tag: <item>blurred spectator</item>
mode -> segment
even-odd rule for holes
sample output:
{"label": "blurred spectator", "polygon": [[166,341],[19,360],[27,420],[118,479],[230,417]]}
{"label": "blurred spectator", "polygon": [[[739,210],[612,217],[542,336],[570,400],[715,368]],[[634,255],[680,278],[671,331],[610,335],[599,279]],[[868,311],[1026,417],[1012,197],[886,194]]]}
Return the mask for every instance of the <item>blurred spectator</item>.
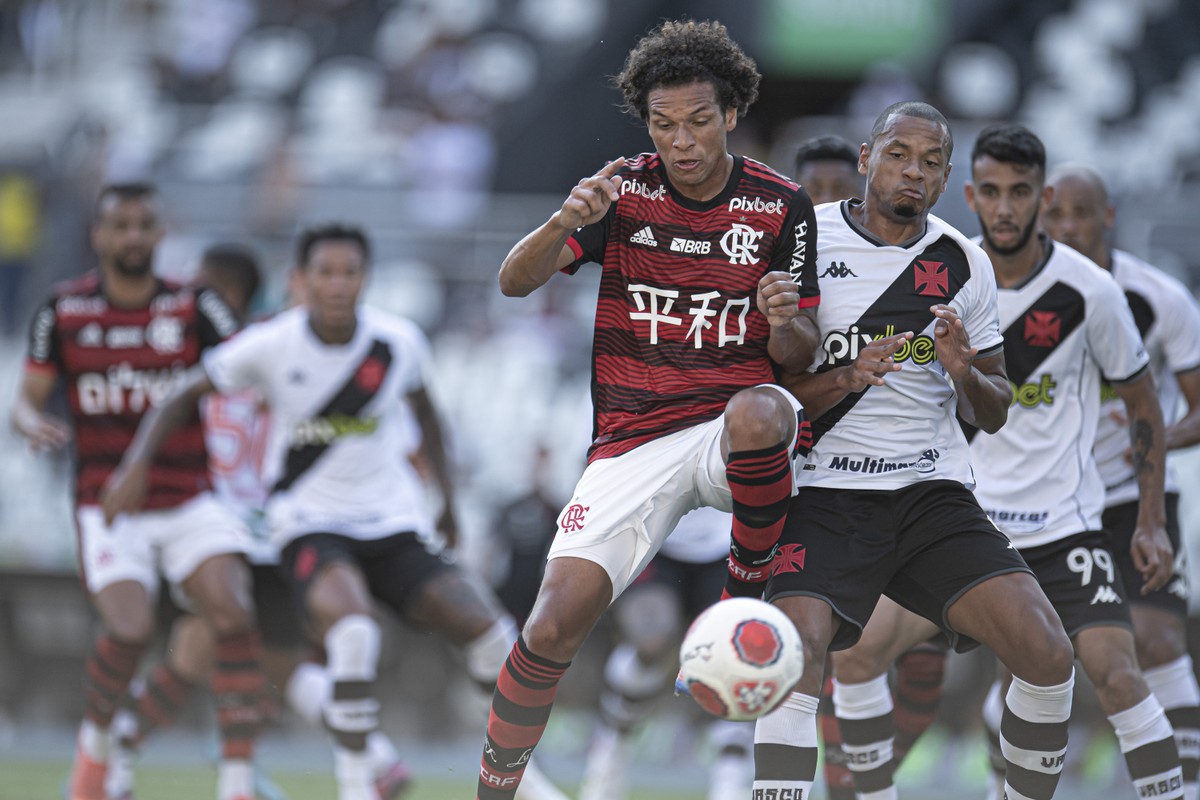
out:
{"label": "blurred spectator", "polygon": [[199,3],[188,0],[164,0],[165,12],[158,40],[163,43],[156,58],[164,88],[180,102],[214,102],[225,88],[226,69],[236,43],[253,25],[257,16],[256,5],[252,0],[205,0]]}
{"label": "blurred spectator", "polygon": [[13,335],[23,321],[21,301],[26,277],[32,266],[40,238],[41,212],[38,188],[30,177],[18,171],[0,173],[0,334]]}

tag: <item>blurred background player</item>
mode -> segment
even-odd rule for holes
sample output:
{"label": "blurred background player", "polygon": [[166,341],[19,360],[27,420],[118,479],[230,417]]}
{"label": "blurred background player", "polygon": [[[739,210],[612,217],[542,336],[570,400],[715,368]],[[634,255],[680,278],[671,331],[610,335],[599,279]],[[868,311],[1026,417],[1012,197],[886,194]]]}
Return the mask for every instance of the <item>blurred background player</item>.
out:
{"label": "blurred background player", "polygon": [[[894,762],[897,769],[919,737],[934,721],[941,698],[947,653],[943,638],[940,643],[922,643],[905,652],[897,659],[892,698],[895,727]],[[799,145],[794,160],[794,177],[808,192],[814,204],[846,200],[863,196],[863,177],[858,171],[859,149],[839,136],[827,135],[806,140]],[[854,800],[854,779],[841,744],[841,732],[834,713],[833,698],[835,680],[832,671],[827,668],[827,677],[821,693],[819,712],[820,730],[823,742],[824,773],[829,800]],[[840,279],[842,266],[830,262],[823,270],[818,263],[818,273],[821,278]]]}
{"label": "blurred background player", "polygon": [[153,272],[154,249],[164,235],[154,188],[141,183],[105,186],[98,197],[91,239],[99,260],[99,270],[67,283],[35,314],[28,361],[12,417],[13,427],[36,449],[63,446],[72,438],[66,426],[43,411],[60,376],[66,385],[73,423],[76,463],[76,514],[83,579],[104,630],[87,662],[87,715],[80,729],[68,800],[102,800],[110,746],[109,727],[155,629],[155,599],[162,575],[183,603],[195,610],[215,637],[212,688],[223,742],[218,784],[218,800],[246,800],[253,796],[251,759],[261,716],[261,642],[255,626],[249,572],[241,554],[248,544],[246,527],[212,495],[203,433],[196,402],[181,408],[178,430],[168,443],[168,455],[142,464],[146,493],[143,513],[104,518],[99,492],[133,438],[140,420],[166,395],[176,377],[236,329],[235,317],[215,293],[161,281]]}
{"label": "blurred background player", "polygon": [[[671,686],[678,667],[678,646],[690,621],[720,597],[727,570],[730,513],[711,508],[699,508],[684,516],[649,565],[611,608],[610,617],[619,640],[606,661],[597,725],[589,751],[579,800],[626,800],[629,770],[635,759],[636,739],[653,708]],[[708,739],[713,751],[707,800],[745,800],[752,780],[753,724],[710,719]]]}
{"label": "blurred background player", "polygon": [[[1123,289],[1150,358],[1150,364],[1165,423],[1165,446],[1168,452],[1200,443],[1200,310],[1191,292],[1179,281],[1129,253],[1113,247],[1110,236],[1115,220],[1115,209],[1100,175],[1086,166],[1070,165],[1055,169],[1046,183],[1053,191],[1040,218],[1049,237],[1077,250],[1108,271]],[[1169,464],[1165,479],[1166,529],[1176,554],[1176,576],[1163,588],[1144,594],[1140,590],[1140,577],[1129,555],[1138,506],[1138,484],[1131,455],[1128,420],[1121,399],[1105,385],[1095,448],[1096,459],[1105,487],[1104,529],[1111,534],[1113,551],[1130,605],[1138,662],[1149,687],[1165,709],[1179,750],[1187,800],[1197,798],[1197,770],[1200,748],[1200,693],[1187,649],[1186,626],[1189,588],[1187,584],[1178,514],[1180,484]]]}
{"label": "blurred background player", "polygon": [[[971,154],[971,182],[966,185],[967,204],[978,215],[983,245],[995,269],[1006,365],[1016,394],[1008,423],[997,433],[968,431],[979,502],[1024,557],[1058,613],[1118,739],[1137,797],[1183,798],[1180,758],[1166,714],[1139,670],[1125,585],[1141,596],[1163,588],[1173,573],[1173,558],[1164,505],[1165,444],[1163,418],[1147,354],[1124,294],[1110,275],[1072,249],[1058,245],[1038,229],[1039,206],[1052,199],[1053,189],[1045,185],[1046,152],[1040,139],[1023,125],[998,123],[981,130]],[[1102,378],[1123,404],[1132,440],[1131,465],[1138,493],[1124,560],[1133,573],[1121,576],[1109,534],[1101,526],[1105,490],[1093,451],[1101,406]]]}
{"label": "blurred background player", "polygon": [[595,433],[584,472],[561,516],[535,606],[497,684],[481,760],[477,800],[509,800],[520,786],[525,763],[542,737],[561,678],[602,613],[642,571],[685,512],[705,505],[734,510],[726,592],[735,595],[760,595],[795,481],[792,469],[806,428],[798,402],[774,383],[778,364],[801,369],[810,362],[816,341],[812,312],[820,300],[813,264],[816,230],[806,192],[763,164],[727,152],[727,137],[756,98],[760,72],[719,22],[667,21],[638,40],[616,81],[628,110],[646,124],[656,152],[613,161],[575,186],[558,211],[513,247],[500,267],[500,288],[505,295],[525,297],[563,270],[573,273],[589,262],[603,264],[593,346]]}
{"label": "blurred background player", "polygon": [[858,150],[848,141],[838,136],[828,135],[805,140],[799,145],[794,158],[793,177],[808,193],[814,205],[862,196],[863,180],[858,171]]}
{"label": "blurred background player", "polygon": [[[105,490],[105,510],[110,516],[141,503],[143,467],[179,422],[181,410],[215,389],[230,394],[254,388],[267,404],[273,430],[265,475],[273,490],[266,509],[274,543],[282,548],[282,564],[311,626],[324,643],[332,688],[323,708],[324,722],[333,735],[339,800],[376,800],[379,796],[367,739],[378,727],[379,705],[374,693],[381,630],[372,615],[372,596],[410,622],[436,629],[465,650],[467,674],[489,690],[517,634],[514,621],[500,612],[494,596],[456,566],[432,538],[437,528],[452,548],[457,542],[453,488],[440,425],[426,388],[427,343],[414,323],[358,304],[370,257],[369,241],[359,228],[331,224],[302,232],[296,251],[305,304],[251,326],[190,371],[141,431],[117,478]],[[428,512],[420,480],[404,455],[405,423],[412,412],[444,504],[437,527]],[[528,797],[561,797],[551,786],[537,796],[532,783]]]}

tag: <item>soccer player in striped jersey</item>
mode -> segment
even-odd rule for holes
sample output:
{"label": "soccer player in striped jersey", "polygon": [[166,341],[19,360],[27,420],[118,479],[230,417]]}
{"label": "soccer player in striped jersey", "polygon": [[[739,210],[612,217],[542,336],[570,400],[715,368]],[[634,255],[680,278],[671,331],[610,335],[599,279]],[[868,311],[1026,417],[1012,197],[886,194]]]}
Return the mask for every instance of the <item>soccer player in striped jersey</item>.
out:
{"label": "soccer player in striped jersey", "polygon": [[[1173,552],[1165,528],[1163,415],[1155,390],[1149,358],[1120,285],[1091,261],[1038,231],[1039,207],[1053,200],[1053,189],[1045,185],[1045,149],[1035,134],[1018,124],[999,124],[982,130],[972,152],[972,181],[966,186],[968,204],[979,217],[983,244],[995,267],[1006,360],[1015,398],[1008,425],[997,434],[968,431],[978,482],[976,495],[997,526],[1007,534],[1035,573],[1061,618],[1116,734],[1138,797],[1182,798],[1181,765],[1170,722],[1139,668],[1125,587],[1142,596],[1165,587],[1173,572]],[[1121,576],[1108,531],[1103,530],[1104,487],[1093,450],[1101,408],[1102,378],[1122,403],[1131,439],[1131,469],[1138,491],[1126,561],[1134,574]]]}
{"label": "soccer player in striped jersey", "polygon": [[[862,798],[894,798],[891,782],[891,699],[885,673],[893,658],[940,629],[958,650],[984,642],[1018,675],[1007,699],[1012,769],[1038,764],[1036,780],[1006,787],[1011,798],[1050,798],[1062,768],[1073,681],[1072,650],[1061,623],[1027,566],[975,501],[967,444],[955,414],[988,431],[1003,430],[1012,396],[1005,369],[991,266],[985,254],[964,235],[928,212],[946,187],[954,141],[944,116],[926,103],[902,101],[883,110],[859,152],[859,171],[867,176],[865,198],[818,207],[818,259],[839,266],[839,278],[822,281],[823,300],[818,313],[822,342],[811,371],[787,380],[813,416],[813,448],[804,466],[799,493],[791,504],[765,596],[794,621],[805,645],[805,674],[787,702],[757,723],[754,798],[809,797],[816,767],[816,714],[826,652],[833,649],[836,676],[859,638],[882,652],[876,680],[842,686],[842,734]],[[882,594],[895,609],[906,607],[932,623],[911,641],[897,643],[891,626],[877,623]]]}
{"label": "soccer player in striped jersey", "polygon": [[201,615],[216,637],[216,665],[211,680],[223,742],[218,789],[219,800],[248,800],[253,796],[251,758],[260,721],[261,641],[255,625],[248,570],[242,556],[249,539],[243,524],[211,496],[205,442],[196,403],[181,409],[181,427],[168,444],[168,454],[143,465],[148,488],[144,513],[104,519],[99,493],[131,442],[140,420],[166,396],[177,377],[235,329],[233,315],[216,294],[160,280],[153,272],[153,253],[163,234],[155,191],[144,184],[117,184],[100,191],[91,238],[99,259],[99,270],[64,285],[34,316],[27,366],[12,416],[13,426],[36,448],[64,446],[71,437],[64,425],[43,411],[58,380],[65,382],[74,430],[76,466],[75,499],[82,576],[104,630],[87,662],[87,712],[81,727],[69,791],[69,800],[103,800],[111,721],[155,629],[155,596],[163,575],[183,602]]}
{"label": "soccer player in striped jersey", "polygon": [[[271,487],[266,513],[273,543],[282,549],[281,565],[328,655],[328,674],[333,686],[322,713],[333,738],[339,800],[379,800],[369,740],[378,727],[379,704],[374,692],[381,633],[372,613],[373,597],[406,620],[434,628],[463,649],[468,675],[489,693],[517,634],[515,623],[481,582],[470,578],[433,539],[436,528],[451,546],[457,543],[453,485],[438,418],[427,389],[428,345],[421,331],[409,321],[358,304],[371,254],[367,237],[359,228],[334,224],[304,230],[298,242],[296,257],[306,303],[249,327],[213,351],[183,377],[157,411],[146,419],[117,474],[104,489],[104,510],[109,516],[139,506],[144,468],[181,420],[181,412],[215,389],[225,394],[254,389],[265,400],[272,426],[264,476]],[[422,481],[404,455],[410,414],[415,416],[444,507],[436,523],[427,506]],[[530,800],[563,798],[552,786],[541,784]]]}
{"label": "soccer player in striped jersey", "polygon": [[[1116,215],[1103,180],[1093,169],[1079,165],[1065,165],[1053,171],[1047,183],[1054,190],[1040,218],[1050,237],[1075,249],[1108,271],[1122,288],[1145,344],[1165,423],[1165,446],[1168,451],[1200,444],[1200,309],[1190,291],[1179,281],[1125,251],[1113,247],[1109,239]],[[1166,529],[1176,553],[1176,575],[1164,587],[1144,594],[1140,591],[1140,577],[1130,556],[1138,506],[1139,486],[1131,455],[1131,443],[1126,412],[1116,392],[1102,384],[1102,403],[1094,452],[1105,487],[1104,529],[1112,535],[1112,549],[1124,586],[1133,625],[1138,662],[1149,687],[1161,703],[1173,727],[1182,765],[1186,800],[1197,800],[1197,769],[1200,752],[1200,695],[1187,647],[1186,628],[1188,593],[1178,517],[1180,483],[1169,465],[1165,478]]]}
{"label": "soccer player in striped jersey", "polygon": [[816,335],[812,311],[820,301],[813,263],[816,232],[811,203],[802,188],[762,164],[727,152],[727,136],[757,96],[758,70],[718,22],[669,21],[639,40],[616,80],[628,111],[646,123],[656,152],[616,160],[580,182],[550,219],[515,245],[500,268],[500,286],[505,295],[527,296],[560,271],[573,273],[588,261],[603,265],[593,344],[594,437],[586,469],[560,518],[538,599],[503,672],[493,701],[477,790],[479,800],[511,799],[545,727],[560,678],[599,617],[647,565],[682,515],[696,507],[713,506],[734,511],[727,594],[759,595],[794,486],[792,467],[806,428],[798,402],[775,383],[779,366],[800,370],[811,360]]}
{"label": "soccer player in striped jersey", "polygon": [[[920,736],[934,721],[941,697],[947,650],[943,640],[920,643],[898,657],[896,664],[896,677],[892,700],[896,730],[894,749],[894,762],[897,768]],[[850,142],[838,136],[827,135],[806,140],[799,145],[794,160],[794,176],[817,205],[860,197],[863,193],[862,177],[858,170],[858,151]],[[835,681],[829,669],[821,693],[819,720],[824,749],[824,773],[829,800],[854,800],[854,779],[842,743],[840,728],[835,716],[833,698]],[[832,264],[818,278],[825,277],[834,280],[844,277],[842,267]]]}

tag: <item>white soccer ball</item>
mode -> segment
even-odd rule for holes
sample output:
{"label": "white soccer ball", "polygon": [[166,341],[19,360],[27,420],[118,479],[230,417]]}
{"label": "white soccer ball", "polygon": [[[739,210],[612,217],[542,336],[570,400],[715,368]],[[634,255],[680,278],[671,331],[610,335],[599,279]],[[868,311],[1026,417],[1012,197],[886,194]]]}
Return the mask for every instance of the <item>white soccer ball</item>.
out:
{"label": "white soccer ball", "polygon": [[687,631],[680,649],[680,679],[695,702],[711,715],[725,720],[744,721],[756,719],[778,707],[801,677],[804,663],[802,642],[796,628],[782,611],[763,601],[747,598],[732,598],[712,605],[698,616]]}

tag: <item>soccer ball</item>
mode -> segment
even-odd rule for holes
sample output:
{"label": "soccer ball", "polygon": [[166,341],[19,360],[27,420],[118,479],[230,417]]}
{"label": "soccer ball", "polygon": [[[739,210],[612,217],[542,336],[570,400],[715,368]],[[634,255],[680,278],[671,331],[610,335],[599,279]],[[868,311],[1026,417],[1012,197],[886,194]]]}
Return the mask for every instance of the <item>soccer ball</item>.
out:
{"label": "soccer ball", "polygon": [[804,663],[801,639],[795,627],[783,612],[768,603],[748,598],[732,598],[717,603],[700,614],[688,629],[681,646],[679,683],[703,709],[713,716],[726,720],[745,721],[756,719],[778,707],[801,677]]}

